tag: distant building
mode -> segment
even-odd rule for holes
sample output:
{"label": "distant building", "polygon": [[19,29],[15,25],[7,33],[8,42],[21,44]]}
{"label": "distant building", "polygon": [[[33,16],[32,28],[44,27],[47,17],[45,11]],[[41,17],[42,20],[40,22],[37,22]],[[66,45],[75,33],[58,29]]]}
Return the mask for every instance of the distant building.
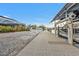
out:
{"label": "distant building", "polygon": [[27,28],[26,25],[15,20],[7,17],[1,16],[0,17],[0,32],[11,32],[22,31],[26,31]]}
{"label": "distant building", "polygon": [[7,25],[12,26],[21,25],[25,25],[13,19],[7,17],[1,16],[0,17],[0,25],[9,26]]}

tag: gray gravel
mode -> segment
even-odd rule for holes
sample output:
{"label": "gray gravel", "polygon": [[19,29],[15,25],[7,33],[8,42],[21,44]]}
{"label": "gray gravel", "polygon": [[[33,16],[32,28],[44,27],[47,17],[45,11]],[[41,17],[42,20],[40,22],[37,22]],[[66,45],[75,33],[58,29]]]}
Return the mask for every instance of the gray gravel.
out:
{"label": "gray gravel", "polygon": [[14,55],[15,55],[21,50],[34,38],[40,31],[39,30],[37,31],[38,30],[33,30],[31,31],[20,32],[8,33],[0,33],[0,56]]}

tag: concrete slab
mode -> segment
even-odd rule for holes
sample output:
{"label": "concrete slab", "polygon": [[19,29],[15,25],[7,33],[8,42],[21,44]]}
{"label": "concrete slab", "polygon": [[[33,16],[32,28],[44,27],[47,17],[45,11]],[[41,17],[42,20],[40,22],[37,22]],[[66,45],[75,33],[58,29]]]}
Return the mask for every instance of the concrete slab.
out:
{"label": "concrete slab", "polygon": [[51,32],[45,31],[43,32],[41,32],[36,38],[31,41],[31,43],[30,43],[21,51],[16,55],[19,56],[78,56],[79,54],[79,49],[73,46],[68,44],[64,39],[57,37],[54,36],[56,35],[49,33]]}

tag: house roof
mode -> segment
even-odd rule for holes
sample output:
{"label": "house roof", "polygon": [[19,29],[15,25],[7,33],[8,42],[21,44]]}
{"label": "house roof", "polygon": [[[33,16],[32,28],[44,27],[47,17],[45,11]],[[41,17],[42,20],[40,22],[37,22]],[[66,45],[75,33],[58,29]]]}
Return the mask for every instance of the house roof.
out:
{"label": "house roof", "polygon": [[69,3],[65,4],[65,5],[58,13],[51,21],[52,22],[55,20],[61,19],[65,17],[65,13],[68,12],[73,11],[71,10],[79,9],[78,5],[79,7],[79,4],[77,3]]}
{"label": "house roof", "polygon": [[14,19],[8,18],[9,17],[0,16],[0,24],[8,25],[12,25],[21,24],[23,24],[19,22]]}

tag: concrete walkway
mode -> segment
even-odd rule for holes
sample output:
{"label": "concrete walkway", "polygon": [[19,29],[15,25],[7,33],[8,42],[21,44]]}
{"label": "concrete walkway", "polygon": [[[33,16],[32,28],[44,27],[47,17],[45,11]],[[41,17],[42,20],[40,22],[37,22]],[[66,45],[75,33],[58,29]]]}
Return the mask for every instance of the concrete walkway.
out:
{"label": "concrete walkway", "polygon": [[52,34],[47,31],[43,31],[45,32],[42,32],[34,39],[20,52],[19,52],[17,56],[67,56],[71,55],[71,56],[75,55],[73,56],[78,55],[79,55],[79,49],[75,47],[70,45],[64,40],[60,38],[56,37]]}

